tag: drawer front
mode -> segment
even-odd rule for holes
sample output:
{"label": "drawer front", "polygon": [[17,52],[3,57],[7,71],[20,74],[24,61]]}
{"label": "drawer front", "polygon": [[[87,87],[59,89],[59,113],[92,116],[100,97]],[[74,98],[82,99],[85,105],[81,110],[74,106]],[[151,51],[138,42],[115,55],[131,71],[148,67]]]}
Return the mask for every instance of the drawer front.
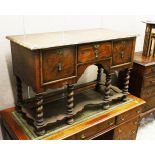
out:
{"label": "drawer front", "polygon": [[131,40],[123,40],[121,41],[114,41],[113,46],[113,53],[112,62],[113,66],[118,65],[125,63],[131,62],[132,60],[133,43],[133,41]]}
{"label": "drawer front", "polygon": [[43,83],[44,83],[57,80],[71,77],[76,75],[76,52],[75,47],[65,47],[63,48],[57,48],[55,49],[42,51],[42,57],[41,61],[42,67],[42,78]]}
{"label": "drawer front", "polygon": [[89,62],[102,59],[109,57],[111,57],[112,49],[112,43],[110,42],[107,42],[103,43],[99,43],[86,45],[82,45],[78,47],[78,63],[82,63]]}
{"label": "drawer front", "polygon": [[118,116],[117,115],[116,124],[119,124],[124,122],[132,118],[132,117],[136,117],[137,116],[142,112],[143,108],[144,107],[141,106],[137,107],[122,114]]}
{"label": "drawer front", "polygon": [[121,125],[114,130],[114,138],[112,139],[117,140],[132,140],[136,139],[137,130],[138,128],[139,118],[136,118],[128,122]]}
{"label": "drawer front", "polygon": [[143,88],[142,92],[141,93],[141,98],[143,99],[147,99],[147,98],[155,96],[155,86],[154,86],[147,88]]}
{"label": "drawer front", "polygon": [[155,85],[155,76],[151,76],[153,77],[148,77],[144,78],[143,83],[144,88],[145,87],[149,87]]}
{"label": "drawer front", "polygon": [[111,119],[106,121],[94,126],[87,129],[76,134],[72,136],[67,138],[68,139],[80,140],[89,139],[99,133],[105,131],[103,130],[107,129],[112,126],[115,125],[115,118],[113,118]]}

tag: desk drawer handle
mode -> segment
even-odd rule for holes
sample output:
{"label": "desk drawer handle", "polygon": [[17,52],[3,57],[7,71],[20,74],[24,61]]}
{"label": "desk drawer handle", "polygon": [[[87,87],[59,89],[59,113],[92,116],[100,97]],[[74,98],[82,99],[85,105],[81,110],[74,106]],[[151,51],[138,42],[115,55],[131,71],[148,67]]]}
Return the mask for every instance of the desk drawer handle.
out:
{"label": "desk drawer handle", "polygon": [[123,51],[121,51],[120,53],[121,55],[122,60],[124,57],[125,52]]}
{"label": "desk drawer handle", "polygon": [[109,121],[108,124],[110,126],[114,124],[114,122],[113,121]]}
{"label": "desk drawer handle", "polygon": [[85,139],[86,138],[84,133],[82,134],[81,134],[80,138],[83,139]]}
{"label": "desk drawer handle", "polygon": [[94,47],[96,49],[97,49],[101,46],[99,44],[95,44]]}
{"label": "desk drawer handle", "polygon": [[133,134],[135,134],[137,132],[134,130],[130,132]]}
{"label": "desk drawer handle", "polygon": [[60,71],[58,72],[62,71],[62,65],[63,64],[59,63],[57,65],[57,71]]}
{"label": "desk drawer handle", "polygon": [[123,131],[120,129],[117,131],[120,133]]}
{"label": "desk drawer handle", "polygon": [[141,110],[137,110],[137,113],[140,114],[141,112]]}
{"label": "desk drawer handle", "polygon": [[94,50],[95,58],[98,58],[99,54],[99,51],[96,49]]}
{"label": "desk drawer handle", "polygon": [[138,125],[138,121],[135,121],[134,124],[137,125]]}
{"label": "desk drawer handle", "polygon": [[123,121],[126,119],[123,117],[120,119]]}
{"label": "desk drawer handle", "polygon": [[57,53],[59,54],[57,55],[62,55],[63,53],[63,49],[58,49]]}

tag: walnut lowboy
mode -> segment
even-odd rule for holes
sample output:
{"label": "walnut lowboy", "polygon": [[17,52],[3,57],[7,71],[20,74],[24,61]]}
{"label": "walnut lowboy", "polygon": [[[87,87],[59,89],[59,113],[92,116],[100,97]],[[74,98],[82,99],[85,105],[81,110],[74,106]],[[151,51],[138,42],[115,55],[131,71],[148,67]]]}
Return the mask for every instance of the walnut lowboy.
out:
{"label": "walnut lowboy", "polygon": [[[67,118],[67,123],[69,124],[74,123],[73,116],[84,108],[84,105],[78,108],[75,107],[74,100],[74,92],[78,94],[82,92],[82,90],[90,89],[90,85],[93,86],[95,85],[96,91],[100,90],[101,82],[101,69],[103,68],[106,75],[106,79],[104,87],[102,103],[106,109],[109,108],[109,103],[111,100],[110,92],[111,86],[111,74],[117,71],[124,70],[126,75],[124,81],[124,87],[122,91],[122,101],[126,101],[128,93],[129,75],[133,60],[133,55],[135,47],[136,36],[117,32],[105,29],[90,29],[88,30],[78,30],[74,31],[58,32],[39,34],[34,34],[23,36],[8,36],[7,38],[11,41],[11,45],[13,68],[14,74],[17,80],[17,93],[18,99],[16,106],[18,112],[26,111],[26,116],[32,116],[28,109],[33,109],[34,124],[39,135],[45,133],[45,128],[46,124],[44,121],[44,116],[47,112],[44,111],[45,103],[51,103],[52,100],[59,98],[58,94],[63,93],[67,96],[66,107],[66,113],[65,117],[55,117],[55,122],[62,119]],[[98,72],[97,79],[94,83],[77,86],[76,83],[89,65],[96,65],[98,68]],[[22,81],[32,88],[36,93],[36,97],[35,98],[23,100],[22,91]],[[45,93],[47,89],[53,89],[58,88],[66,86],[68,87],[58,92],[60,93],[49,94]],[[26,102],[29,108],[25,108]],[[61,106],[57,108],[61,108]]]}

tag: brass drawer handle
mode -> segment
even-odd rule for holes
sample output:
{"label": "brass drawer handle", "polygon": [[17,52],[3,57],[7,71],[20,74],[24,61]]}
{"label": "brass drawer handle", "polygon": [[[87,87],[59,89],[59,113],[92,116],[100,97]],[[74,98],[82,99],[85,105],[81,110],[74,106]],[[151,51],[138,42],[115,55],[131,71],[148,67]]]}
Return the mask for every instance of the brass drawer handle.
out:
{"label": "brass drawer handle", "polygon": [[99,56],[99,51],[96,49],[94,50],[95,58],[98,58]]}
{"label": "brass drawer handle", "polygon": [[63,53],[63,49],[58,49],[57,53],[59,54],[57,55],[62,55]]}
{"label": "brass drawer handle", "polygon": [[141,110],[137,110],[137,113],[140,114],[141,112]]}
{"label": "brass drawer handle", "polygon": [[123,51],[121,51],[120,53],[121,55],[122,60],[124,57],[125,52]]}
{"label": "brass drawer handle", "polygon": [[99,44],[95,44],[94,47],[96,49],[97,49],[101,46]]}
{"label": "brass drawer handle", "polygon": [[108,124],[110,126],[114,124],[114,122],[113,121],[109,121]]}
{"label": "brass drawer handle", "polygon": [[120,129],[117,131],[120,133],[123,131]]}
{"label": "brass drawer handle", "polygon": [[84,133],[82,134],[81,134],[80,138],[83,139],[85,139],[86,138]]}
{"label": "brass drawer handle", "polygon": [[137,125],[138,125],[138,121],[135,121],[134,124]]}
{"label": "brass drawer handle", "polygon": [[130,132],[133,134],[135,134],[137,132],[134,130]]}
{"label": "brass drawer handle", "polygon": [[120,119],[123,121],[126,119],[123,117]]}
{"label": "brass drawer handle", "polygon": [[57,65],[57,71],[60,71],[58,72],[62,71],[62,65],[63,64],[59,63]]}

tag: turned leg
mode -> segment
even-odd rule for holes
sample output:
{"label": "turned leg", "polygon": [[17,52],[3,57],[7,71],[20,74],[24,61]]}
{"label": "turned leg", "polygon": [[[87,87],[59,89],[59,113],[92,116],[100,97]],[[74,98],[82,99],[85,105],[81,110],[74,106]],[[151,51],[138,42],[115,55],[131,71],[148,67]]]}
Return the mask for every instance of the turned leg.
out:
{"label": "turned leg", "polygon": [[110,92],[111,78],[111,74],[109,72],[105,72],[106,74],[106,81],[105,85],[104,98],[104,103],[103,107],[104,109],[108,109],[110,105],[109,106],[110,99],[109,101],[110,96]]}
{"label": "turned leg", "polygon": [[96,79],[97,84],[96,82],[96,88],[94,89],[99,90],[100,88],[101,76],[101,72],[102,68],[103,67],[99,66],[98,67],[97,80]]}
{"label": "turned leg", "polygon": [[74,99],[74,85],[68,85],[67,90],[68,91],[67,98],[67,124],[72,124],[74,121],[73,117],[73,113]]}
{"label": "turned leg", "polygon": [[19,77],[17,75],[16,77],[16,83],[17,97],[16,108],[17,112],[21,113],[21,107],[23,99],[22,92],[22,83]]}
{"label": "turned leg", "polygon": [[38,134],[40,136],[45,134],[44,125],[43,110],[43,94],[37,94],[36,96],[36,100],[35,115],[36,115],[35,120],[35,124],[37,136]]}
{"label": "turned leg", "polygon": [[128,92],[129,85],[130,73],[130,69],[126,69],[125,72],[126,72],[125,75],[124,84],[122,93],[123,93],[122,101],[126,101],[127,100]]}

